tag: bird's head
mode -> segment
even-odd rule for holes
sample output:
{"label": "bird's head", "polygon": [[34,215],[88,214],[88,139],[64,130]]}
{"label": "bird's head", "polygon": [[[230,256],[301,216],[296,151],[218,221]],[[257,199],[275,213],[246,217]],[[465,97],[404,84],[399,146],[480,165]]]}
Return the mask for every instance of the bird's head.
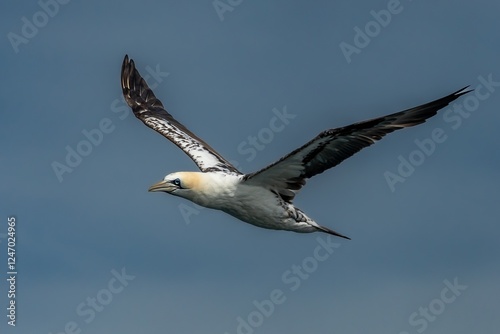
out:
{"label": "bird's head", "polygon": [[200,186],[201,177],[198,172],[175,172],[177,173],[172,173],[165,176],[164,180],[152,185],[147,191],[154,192],[164,192],[181,197],[190,198],[199,190]]}

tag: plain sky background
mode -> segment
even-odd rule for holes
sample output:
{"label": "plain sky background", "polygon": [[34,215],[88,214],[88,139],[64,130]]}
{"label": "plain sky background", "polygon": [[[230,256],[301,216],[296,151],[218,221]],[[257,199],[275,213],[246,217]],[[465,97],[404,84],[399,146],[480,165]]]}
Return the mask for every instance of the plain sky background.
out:
{"label": "plain sky background", "polygon": [[[259,325],[254,333],[495,333],[500,327],[500,262],[500,154],[498,136],[500,120],[500,86],[480,90],[488,98],[467,100],[472,111],[466,118],[447,109],[423,125],[392,134],[329,171],[310,180],[294,203],[320,223],[352,237],[352,241],[337,239],[338,248],[323,261],[312,260],[322,234],[301,234],[255,228],[218,211],[196,209],[184,199],[147,191],[148,187],[173,171],[198,169],[182,151],[123,110],[119,80],[121,64],[125,53],[132,57],[143,75],[156,69],[165,73],[154,92],[173,115],[229,159],[237,161],[243,173],[258,170],[303,144],[321,131],[409,108],[439,98],[467,85],[478,87],[480,76],[500,82],[499,5],[498,1],[402,1],[384,28],[369,13],[387,9],[389,1],[238,1],[220,16],[211,1],[131,1],[111,2],[74,0],[61,6],[51,17],[38,13],[43,10],[38,1],[3,1],[0,7],[1,63],[0,246],[0,328],[3,333],[74,333],[238,333],[238,316]],[[7,217],[17,217],[17,327],[7,326],[6,246]],[[392,192],[383,174],[388,171],[396,173],[401,158],[417,157],[415,140],[425,140],[439,127],[447,138]],[[81,162],[58,180],[52,163],[66,164],[67,147],[85,149],[85,131],[97,128],[104,118],[111,129]],[[250,147],[249,137],[265,133],[277,110],[295,115],[252,159],[240,149]],[[260,321],[254,302],[269,299],[272,290],[282,290],[284,301]],[[367,23],[373,37],[347,60],[340,47],[342,42],[355,46],[356,27],[364,31]],[[8,38],[22,33],[23,25],[35,19],[41,27],[21,44],[16,52]],[[122,272],[135,277],[122,289],[111,271]],[[445,281],[463,286],[456,293],[446,290],[442,298]],[[289,271],[304,263],[310,272],[307,277]],[[91,298],[100,298],[99,313],[86,304]],[[181,208],[192,213],[188,222],[181,213]],[[447,110],[454,123],[442,118]]]}

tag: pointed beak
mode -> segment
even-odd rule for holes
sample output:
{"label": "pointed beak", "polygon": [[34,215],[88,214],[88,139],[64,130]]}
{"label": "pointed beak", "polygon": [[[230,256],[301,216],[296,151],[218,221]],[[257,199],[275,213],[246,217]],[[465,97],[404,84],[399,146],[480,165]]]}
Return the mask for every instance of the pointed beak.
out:
{"label": "pointed beak", "polygon": [[169,182],[163,180],[159,182],[152,185],[148,190],[150,192],[171,192],[176,189],[176,186]]}

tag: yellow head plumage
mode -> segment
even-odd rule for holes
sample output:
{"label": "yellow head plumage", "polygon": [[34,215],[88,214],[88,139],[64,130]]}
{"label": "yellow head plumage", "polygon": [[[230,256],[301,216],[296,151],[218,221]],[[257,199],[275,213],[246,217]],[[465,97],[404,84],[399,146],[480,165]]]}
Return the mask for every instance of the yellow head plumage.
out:
{"label": "yellow head plumage", "polygon": [[149,189],[149,191],[161,191],[166,192],[180,196],[188,197],[182,194],[189,190],[192,192],[198,192],[203,190],[204,186],[203,177],[203,173],[197,172],[176,172],[168,175],[161,181],[153,185]]}

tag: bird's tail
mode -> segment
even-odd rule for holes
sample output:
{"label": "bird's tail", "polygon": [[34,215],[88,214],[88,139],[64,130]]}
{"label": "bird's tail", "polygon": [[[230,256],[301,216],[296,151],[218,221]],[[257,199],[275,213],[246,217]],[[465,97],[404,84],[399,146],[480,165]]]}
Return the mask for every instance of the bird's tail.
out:
{"label": "bird's tail", "polygon": [[316,222],[310,218],[303,212],[302,211],[291,204],[289,204],[289,211],[294,213],[295,214],[294,219],[298,222],[306,223],[309,227],[308,231],[306,232],[310,232],[315,231],[310,229],[310,227],[314,227],[316,230],[320,231],[339,237],[346,239],[351,240],[350,238],[337,232],[326,227],[320,225]]}
{"label": "bird's tail", "polygon": [[318,225],[317,228],[321,231],[332,235],[346,239],[350,240],[352,239],[335,231],[323,226]]}

